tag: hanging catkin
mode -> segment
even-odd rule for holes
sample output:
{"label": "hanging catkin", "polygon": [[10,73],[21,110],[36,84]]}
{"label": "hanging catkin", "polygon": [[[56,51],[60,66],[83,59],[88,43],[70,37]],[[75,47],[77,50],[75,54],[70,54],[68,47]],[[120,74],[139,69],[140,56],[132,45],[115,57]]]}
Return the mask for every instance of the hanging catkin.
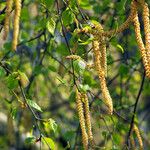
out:
{"label": "hanging catkin", "polygon": [[100,81],[100,85],[102,92],[103,100],[106,105],[108,108],[110,114],[114,113],[113,112],[113,105],[111,97],[109,92],[107,88],[105,77],[105,73],[101,66],[100,57],[101,56],[99,48],[99,42],[96,40],[94,40],[93,43],[93,49],[95,60],[94,60],[96,71],[97,69],[98,76]]}
{"label": "hanging catkin", "polygon": [[[103,69],[105,73],[105,78],[107,75],[107,55],[106,48],[105,37],[101,35],[99,35],[98,39],[99,43],[99,47],[101,55],[100,61],[101,63],[102,69]],[[98,27],[102,29],[101,30],[103,33],[103,29],[101,25]]]}
{"label": "hanging catkin", "polygon": [[4,32],[3,39],[6,40],[9,30],[10,22],[10,18],[12,7],[13,0],[6,0],[6,12],[4,24]]}
{"label": "hanging catkin", "polygon": [[[100,60],[102,68],[103,69],[105,73],[105,77],[107,77],[107,58],[106,47],[106,43],[105,45],[104,41],[99,41],[99,45],[101,54],[101,59]],[[102,36],[102,38],[103,38],[103,37]]]}
{"label": "hanging catkin", "polygon": [[102,35],[103,31],[104,31],[102,25],[100,23],[96,23],[95,25],[94,23],[94,29],[89,31],[98,41],[99,45],[100,57],[100,63],[101,67],[105,74],[106,77],[107,75],[107,60],[106,47],[105,36]]}
{"label": "hanging catkin", "polygon": [[148,5],[149,4],[145,3],[143,5],[143,11],[142,15],[144,26],[145,40],[145,45],[147,58],[148,64],[148,69],[149,71],[148,76],[150,79],[150,20],[149,16],[150,18],[149,13],[150,13],[149,10]]}
{"label": "hanging catkin", "polygon": [[81,98],[81,94],[78,90],[77,88],[76,91],[76,100],[77,108],[79,119],[81,130],[82,136],[82,140],[83,146],[85,150],[88,150],[88,136],[86,130],[85,120],[83,108],[83,104]]}
{"label": "hanging catkin", "polygon": [[131,149],[134,150],[135,150],[135,146],[136,148],[135,143],[133,136],[134,135],[130,135],[129,139],[130,138]]}
{"label": "hanging catkin", "polygon": [[14,50],[16,50],[18,42],[19,30],[20,15],[21,11],[21,0],[15,0],[15,7],[14,18],[13,33],[12,48]]}
{"label": "hanging catkin", "polygon": [[87,129],[88,137],[88,138],[90,142],[90,144],[93,144],[93,139],[92,128],[90,114],[89,106],[89,102],[88,99],[87,94],[83,93],[82,96],[82,97],[84,101],[84,107],[85,105],[84,109],[85,107],[84,111],[85,109],[84,113],[85,111],[85,120]]}
{"label": "hanging catkin", "polygon": [[150,70],[148,64],[147,54],[145,48],[141,35],[140,29],[140,25],[138,17],[138,14],[136,10],[136,15],[133,21],[134,25],[135,34],[138,46],[139,47],[143,62],[146,74],[147,77],[150,77]]}
{"label": "hanging catkin", "polygon": [[140,150],[143,150],[143,143],[142,138],[140,134],[140,132],[137,126],[135,124],[133,127],[133,131],[134,131],[137,137],[138,142],[139,144]]}

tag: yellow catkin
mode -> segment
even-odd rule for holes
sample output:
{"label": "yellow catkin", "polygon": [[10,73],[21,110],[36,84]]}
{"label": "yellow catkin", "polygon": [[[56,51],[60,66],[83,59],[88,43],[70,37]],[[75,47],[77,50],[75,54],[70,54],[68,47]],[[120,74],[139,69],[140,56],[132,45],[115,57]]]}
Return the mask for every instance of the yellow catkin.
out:
{"label": "yellow catkin", "polygon": [[81,57],[77,55],[70,55],[65,57],[67,58],[65,59],[73,59],[74,60],[81,59]]}
{"label": "yellow catkin", "polygon": [[140,29],[140,25],[138,17],[138,14],[136,10],[136,15],[133,21],[134,25],[135,34],[138,46],[139,47],[143,62],[144,68],[145,68],[146,76],[149,77],[150,77],[150,68],[149,70],[147,55],[145,47],[142,39]]}
{"label": "yellow catkin", "polygon": [[149,12],[150,14],[149,10],[148,5],[147,3],[143,3],[143,11],[142,15],[144,26],[145,40],[145,45],[147,58],[148,64],[148,71],[149,69],[148,73],[148,77],[150,78],[150,19]]}
{"label": "yellow catkin", "polygon": [[105,73],[101,66],[100,59],[100,54],[101,56],[99,48],[99,42],[96,40],[94,40],[93,43],[93,49],[95,60],[94,60],[96,71],[97,69],[98,76],[100,81],[100,85],[102,92],[103,100],[107,107],[108,107],[109,113],[110,114],[114,113],[113,112],[113,106],[112,99],[108,90],[106,83],[105,77]]}
{"label": "yellow catkin", "polygon": [[94,68],[94,64],[92,64],[86,63],[86,67],[87,69],[91,69]]}
{"label": "yellow catkin", "polygon": [[133,136],[134,135],[130,135],[130,140],[131,146],[131,150],[135,150],[136,149],[135,142]]}
{"label": "yellow catkin", "polygon": [[137,137],[140,149],[141,150],[145,149],[143,147],[143,143],[141,135],[139,130],[137,126],[135,124],[133,127],[133,131],[134,131]]}
{"label": "yellow catkin", "polygon": [[11,0],[6,0],[6,12],[4,24],[4,32],[3,39],[6,40],[9,30],[10,22],[10,18],[12,7],[12,5],[13,1]]}
{"label": "yellow catkin", "polygon": [[21,0],[15,0],[15,7],[14,20],[13,33],[12,48],[14,50],[16,50],[18,42],[19,30],[20,15],[21,11]]}
{"label": "yellow catkin", "polygon": [[104,70],[106,78],[107,76],[107,57],[106,48],[106,44],[102,42],[104,41],[102,41],[100,42],[99,40],[99,44],[101,53],[101,65],[103,70]]}
{"label": "yellow catkin", "polygon": [[79,119],[81,129],[82,137],[82,141],[84,149],[84,150],[88,150],[88,136],[86,130],[85,120],[83,108],[83,104],[81,98],[81,94],[78,90],[77,88],[76,91],[76,100],[77,108]]}
{"label": "yellow catkin", "polygon": [[88,99],[87,94],[83,93],[82,96],[84,100],[84,104],[85,108],[84,106],[85,110],[84,108],[85,112],[85,120],[87,129],[88,133],[87,131],[88,135],[88,138],[91,144],[93,144],[93,137],[92,128],[90,114],[89,106],[89,102]]}
{"label": "yellow catkin", "polygon": [[[101,63],[102,69],[104,70],[105,74],[106,77],[107,75],[107,55],[106,48],[105,37],[101,35],[100,35],[97,37],[99,42],[99,47],[101,55],[100,61]],[[100,24],[99,26],[99,31],[100,29],[103,33],[103,28]]]}
{"label": "yellow catkin", "polygon": [[102,34],[104,30],[103,29],[103,28],[100,23],[96,23],[95,25],[94,23],[94,29],[89,31],[92,35],[93,34],[94,37],[97,41],[98,39],[99,44],[100,58],[100,64],[102,68],[105,73],[105,76],[107,76],[107,60],[106,45],[105,38]]}

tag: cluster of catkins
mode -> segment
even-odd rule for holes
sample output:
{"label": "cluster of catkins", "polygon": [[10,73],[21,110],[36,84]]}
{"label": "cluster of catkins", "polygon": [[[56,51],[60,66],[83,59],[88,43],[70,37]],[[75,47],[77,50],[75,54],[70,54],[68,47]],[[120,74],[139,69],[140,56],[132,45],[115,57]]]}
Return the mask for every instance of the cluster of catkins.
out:
{"label": "cluster of catkins", "polygon": [[10,20],[11,12],[13,11],[12,7],[13,5],[13,1],[15,6],[14,12],[13,25],[13,33],[12,48],[14,50],[16,50],[18,42],[19,30],[20,15],[21,11],[21,0],[6,0],[6,14],[4,24],[4,33],[3,37],[4,41],[6,39],[9,32]]}
{"label": "cluster of catkins", "polygon": [[[133,19],[134,26],[136,38],[138,46],[140,50],[144,66],[146,74],[146,75],[150,80],[150,26],[149,11],[148,4],[143,0],[138,3],[136,3],[136,7],[134,8],[135,10],[135,17]],[[144,27],[145,41],[145,45],[144,43],[142,39],[142,38],[140,30],[140,24],[138,16],[138,7],[142,8],[142,16]]]}
{"label": "cluster of catkins", "polygon": [[[111,116],[113,113],[113,102],[106,84],[107,68],[106,45],[105,41],[106,37],[110,37],[119,33],[123,31],[129,27],[132,22],[134,25],[135,34],[138,46],[140,50],[142,59],[146,74],[147,77],[150,78],[150,30],[149,9],[147,3],[143,0],[133,0],[131,3],[131,10],[129,16],[125,22],[119,27],[115,29],[108,31],[104,31],[102,26],[100,23],[96,24],[95,24],[90,28],[84,28],[79,31],[79,32],[83,32],[88,33],[93,35],[94,39],[92,43],[93,47],[94,62],[94,66],[97,72],[97,74],[99,78],[101,90],[102,91],[103,101],[106,105],[108,108],[108,112]],[[93,140],[92,127],[90,118],[90,114],[88,98],[86,93],[81,93],[76,87],[76,100],[77,108],[82,135],[82,140],[84,148],[86,150],[88,149],[89,144],[88,140],[92,144],[93,144]],[[14,13],[13,27],[13,31],[12,50],[16,50],[18,42],[19,29],[19,25],[21,9],[21,0],[6,0],[6,13],[4,25],[4,34],[3,38],[6,39],[9,32],[10,20],[10,16],[12,11],[13,1],[15,6]],[[141,9],[142,7],[142,16],[144,27],[145,42],[143,42],[141,34],[139,18],[138,17],[139,8]],[[133,130],[136,134],[139,142],[140,148],[141,149],[143,149],[143,145],[141,136],[137,126],[133,125]],[[78,59],[81,57],[76,55],[71,55],[73,56],[69,56],[66,58],[73,59]],[[131,144],[134,148],[135,145],[133,137],[130,136]],[[89,67],[88,64],[87,67]]]}
{"label": "cluster of catkins", "polygon": [[92,129],[90,115],[89,104],[88,97],[86,93],[80,92],[76,87],[76,102],[78,113],[79,119],[81,130],[82,136],[82,140],[83,146],[85,150],[88,150],[89,145],[89,141],[92,146],[94,142],[93,139]]}
{"label": "cluster of catkins", "polygon": [[[102,91],[103,101],[106,105],[108,108],[108,113],[112,115],[113,113],[113,102],[106,84],[107,68],[106,46],[106,40],[104,40],[108,37],[111,37],[123,31],[129,27],[131,23],[133,23],[135,32],[135,34],[138,46],[139,47],[143,63],[145,70],[146,75],[150,80],[150,24],[149,11],[148,4],[143,0],[133,0],[131,3],[131,10],[129,16],[125,22],[120,26],[116,29],[115,29],[108,31],[104,31],[102,25],[99,23],[94,24],[92,27],[87,28],[87,27],[77,31],[78,33],[82,32],[83,33],[87,33],[92,34],[94,38],[92,43],[93,47],[94,62],[94,66],[97,72],[97,74],[99,78],[101,90]],[[82,97],[80,92],[77,90],[76,94],[77,104],[77,109],[79,117],[82,134],[82,139],[84,147],[84,149],[87,149],[88,145],[88,136],[86,132],[86,127],[84,126],[90,126],[90,131],[92,136],[91,127],[91,122],[87,122],[84,118],[83,103],[80,97]],[[138,12],[142,7],[142,16],[144,27],[144,31],[145,39],[144,37],[145,42],[144,43],[141,34],[140,24],[138,16]],[[133,125],[132,133],[134,131],[137,137],[139,144],[141,150],[143,149],[143,144],[141,136],[138,127],[135,125]],[[130,136],[131,146],[135,148],[135,145],[134,140],[132,136]],[[77,58],[78,60],[77,56],[73,56]],[[88,107],[87,105],[88,109],[89,111],[89,105]],[[92,138],[93,140],[93,135]]]}

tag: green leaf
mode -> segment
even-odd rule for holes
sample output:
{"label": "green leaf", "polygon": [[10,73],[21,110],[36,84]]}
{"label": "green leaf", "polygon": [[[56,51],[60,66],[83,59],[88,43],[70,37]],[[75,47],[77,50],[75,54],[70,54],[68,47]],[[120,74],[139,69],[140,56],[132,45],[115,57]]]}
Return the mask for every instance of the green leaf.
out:
{"label": "green leaf", "polygon": [[53,72],[57,72],[56,68],[53,66],[55,65],[51,66],[53,65],[49,65],[48,67],[48,71],[49,70]]}
{"label": "green leaf", "polygon": [[31,144],[35,143],[36,139],[36,137],[32,136],[31,137],[27,137],[25,140],[26,145],[27,144]]}
{"label": "green leaf", "polygon": [[117,145],[121,144],[120,143],[121,138],[119,134],[115,133],[117,134],[113,134],[112,138],[113,136],[113,142]]}
{"label": "green leaf", "polygon": [[102,106],[103,103],[101,99],[95,99],[95,102],[94,102],[96,106]]}
{"label": "green leaf", "polygon": [[116,125],[116,128],[121,132],[127,132],[128,131],[128,127],[123,123],[122,122],[118,122]]}
{"label": "green leaf", "polygon": [[33,100],[27,99],[27,104],[37,110],[41,112],[43,112],[39,105],[35,102]]}
{"label": "green leaf", "polygon": [[5,19],[5,15],[3,14],[1,14],[0,17],[0,22],[1,22]]}
{"label": "green leaf", "polygon": [[109,133],[106,131],[102,131],[102,136],[106,139],[108,137]]}
{"label": "green leaf", "polygon": [[47,19],[42,17],[41,19],[40,17],[40,21],[39,19],[37,26],[36,24],[35,29],[37,29],[37,31],[40,27],[41,28],[45,29],[46,28],[47,20]]}
{"label": "green leaf", "polygon": [[90,89],[89,85],[85,84],[87,85],[80,84],[79,87],[82,92],[86,92],[86,91],[90,90]]}
{"label": "green leaf", "polygon": [[120,69],[119,67],[119,72],[122,76],[126,76],[128,74],[129,70],[129,69],[125,64],[121,64]]}
{"label": "green leaf", "polygon": [[53,3],[54,5],[54,0],[40,0],[43,4],[44,5],[48,8],[52,7]]}
{"label": "green leaf", "polygon": [[89,0],[78,0],[80,7],[84,9],[88,10],[92,8],[89,2]]}
{"label": "green leaf", "polygon": [[75,102],[76,98],[76,96],[74,95],[76,95],[74,91],[73,90],[70,94],[69,99],[70,102]]}
{"label": "green leaf", "polygon": [[75,131],[68,131],[63,134],[65,135],[63,135],[67,142],[68,141],[69,141],[75,137]]}
{"label": "green leaf", "polygon": [[11,116],[14,120],[16,118],[17,114],[17,108],[12,108],[11,111]]}
{"label": "green leaf", "polygon": [[24,23],[25,22],[29,21],[30,15],[27,7],[23,7],[23,9],[21,11],[21,19]]}
{"label": "green leaf", "polygon": [[66,26],[73,23],[75,17],[71,10],[67,8],[62,14],[62,19],[64,26]]}
{"label": "green leaf", "polygon": [[6,42],[4,45],[4,49],[7,51],[11,50],[11,42]]}
{"label": "green leaf", "polygon": [[19,69],[18,71],[19,75],[19,79],[21,84],[24,88],[27,87],[28,83],[29,85],[29,80],[27,76],[23,71],[22,73]]}
{"label": "green leaf", "polygon": [[77,73],[83,73],[83,72],[85,69],[86,65],[84,61],[82,60],[78,60],[80,59],[76,60],[73,62],[74,68]]}
{"label": "green leaf", "polygon": [[48,19],[46,26],[49,32],[53,35],[54,35],[55,28],[56,24],[54,20],[53,19],[52,17],[49,21]]}
{"label": "green leaf", "polygon": [[6,83],[8,88],[11,90],[15,89],[18,85],[18,81],[14,75],[15,74],[13,74],[9,75],[6,79]]}
{"label": "green leaf", "polygon": [[48,121],[43,123],[44,125],[46,130],[51,130],[55,133],[57,129],[58,126],[57,125],[55,121],[56,120],[54,120],[50,118],[49,120],[48,118]]}
{"label": "green leaf", "polygon": [[92,77],[90,72],[86,71],[84,71],[83,78],[83,84],[87,84],[91,87],[95,87],[96,86],[97,88],[97,83]]}
{"label": "green leaf", "polygon": [[58,126],[57,125],[55,121],[56,120],[54,120],[50,118],[49,121],[49,125],[50,123],[51,128],[55,133],[56,131]]}
{"label": "green leaf", "polygon": [[52,149],[50,150],[55,150],[55,144],[53,140],[51,138],[47,137],[42,137],[42,142],[47,145]]}
{"label": "green leaf", "polygon": [[117,13],[120,13],[124,11],[125,9],[125,7],[127,0],[121,0],[120,2],[116,3],[116,7],[117,11],[120,11]]}
{"label": "green leaf", "polygon": [[33,69],[34,74],[38,75],[38,74],[42,73],[42,66],[38,65],[36,67],[35,65],[34,71]]}
{"label": "green leaf", "polygon": [[4,77],[6,73],[4,69],[5,68],[0,67],[0,77]]}
{"label": "green leaf", "polygon": [[69,55],[69,52],[67,47],[66,44],[62,43],[63,44],[58,45],[56,51],[58,53],[62,56],[66,56]]}

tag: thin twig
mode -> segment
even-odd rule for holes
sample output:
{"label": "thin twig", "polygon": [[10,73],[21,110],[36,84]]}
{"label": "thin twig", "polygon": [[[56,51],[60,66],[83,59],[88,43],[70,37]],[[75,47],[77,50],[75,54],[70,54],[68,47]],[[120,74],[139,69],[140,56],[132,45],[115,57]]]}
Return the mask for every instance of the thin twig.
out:
{"label": "thin twig", "polygon": [[144,71],[143,75],[140,87],[137,97],[135,103],[132,117],[130,125],[130,127],[127,138],[127,146],[129,146],[129,138],[131,134],[133,126],[134,126],[134,122],[136,113],[139,100],[141,94],[143,89],[145,78],[145,73]]}

